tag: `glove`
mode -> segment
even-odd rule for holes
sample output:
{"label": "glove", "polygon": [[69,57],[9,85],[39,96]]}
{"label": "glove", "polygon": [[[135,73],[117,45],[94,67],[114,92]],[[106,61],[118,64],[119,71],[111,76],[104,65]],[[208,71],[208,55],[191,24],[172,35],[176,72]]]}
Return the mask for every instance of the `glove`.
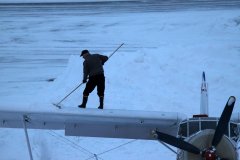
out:
{"label": "glove", "polygon": [[82,83],[86,83],[87,81],[85,78],[82,82]]}

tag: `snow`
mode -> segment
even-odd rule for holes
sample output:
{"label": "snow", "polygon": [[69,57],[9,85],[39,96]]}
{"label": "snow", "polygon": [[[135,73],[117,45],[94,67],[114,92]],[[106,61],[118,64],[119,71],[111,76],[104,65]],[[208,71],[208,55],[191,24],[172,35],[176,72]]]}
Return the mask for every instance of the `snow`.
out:
{"label": "snow", "polygon": [[[65,0],[1,0],[0,3],[54,3],[65,2],[67,1]],[[68,0],[67,2],[88,2],[86,3],[93,2],[107,2],[122,1],[130,1],[128,0]],[[135,0],[130,0],[133,1],[137,1]]]}
{"label": "snow", "polygon": [[[220,116],[229,96],[236,96],[234,112],[239,112],[238,106],[240,79],[239,73],[240,69],[240,49],[239,42],[240,24],[240,10],[218,10],[166,12],[126,13],[120,12],[92,14],[87,12],[80,14],[78,10],[66,10],[62,13],[60,9],[55,11],[18,10],[8,11],[0,10],[1,22],[1,68],[0,73],[1,89],[0,106],[19,106],[29,110],[47,109],[50,103],[57,103],[82,82],[82,60],[79,56],[82,49],[88,49],[93,53],[98,53],[109,55],[122,43],[126,44],[104,65],[106,78],[105,109],[143,110],[148,111],[180,112],[184,113],[190,117],[194,114],[198,114],[200,107],[200,88],[202,72],[205,71],[208,84],[209,96],[209,115],[214,116]],[[110,160],[127,159],[127,160],[162,159],[174,160],[176,155],[156,141],[133,140],[101,138],[65,137],[63,131],[29,130],[34,159],[38,160],[93,159],[95,153],[99,159]],[[0,136],[0,160],[11,160],[28,159],[28,152],[23,129],[1,129]],[[81,101],[84,85],[62,102],[64,106],[76,107]],[[95,90],[89,97],[88,108],[96,108],[98,104],[98,98]],[[52,82],[46,82],[47,78],[57,78]],[[121,144],[127,144],[118,148]],[[54,14],[44,14],[49,12]]]}

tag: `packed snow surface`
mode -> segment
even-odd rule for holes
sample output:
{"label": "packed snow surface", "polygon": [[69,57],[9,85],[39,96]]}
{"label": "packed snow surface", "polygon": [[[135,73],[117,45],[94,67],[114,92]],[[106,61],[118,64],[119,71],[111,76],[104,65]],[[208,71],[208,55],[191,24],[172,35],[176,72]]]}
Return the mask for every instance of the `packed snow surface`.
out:
{"label": "packed snow surface", "polygon": [[[0,106],[16,106],[22,107],[27,110],[43,109],[58,110],[54,106],[47,108],[52,103],[57,103],[82,82],[83,59],[79,55],[82,49],[89,49],[90,52],[109,55],[122,43],[126,43],[104,64],[106,81],[105,102],[105,109],[113,109],[179,112],[191,116],[200,112],[200,88],[202,71],[206,72],[206,80],[209,84],[209,112],[211,116],[220,116],[229,96],[235,96],[236,100],[234,112],[239,112],[240,62],[240,10],[215,10],[163,12],[143,12],[139,13],[133,12],[126,13],[122,12],[102,13],[63,9],[47,10],[41,9],[33,10],[0,10],[1,35],[0,42],[1,46],[0,71],[1,77]],[[34,160],[84,160],[91,159],[112,160],[130,160],[165,159],[174,160],[176,155],[156,141],[76,137],[65,137],[63,131],[37,130],[29,130],[29,134]],[[21,160],[29,158],[23,129],[1,129],[0,136],[0,160]],[[62,103],[63,106],[76,108],[81,102],[84,85],[82,85]],[[95,90],[89,97],[87,108],[98,108],[98,97]]]}

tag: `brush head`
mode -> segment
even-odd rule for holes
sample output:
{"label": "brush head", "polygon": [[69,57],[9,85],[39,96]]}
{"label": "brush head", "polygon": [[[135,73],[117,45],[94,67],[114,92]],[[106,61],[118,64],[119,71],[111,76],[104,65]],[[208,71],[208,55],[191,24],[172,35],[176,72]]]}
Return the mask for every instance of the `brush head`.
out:
{"label": "brush head", "polygon": [[61,106],[58,104],[52,103],[53,105],[60,109],[61,109]]}

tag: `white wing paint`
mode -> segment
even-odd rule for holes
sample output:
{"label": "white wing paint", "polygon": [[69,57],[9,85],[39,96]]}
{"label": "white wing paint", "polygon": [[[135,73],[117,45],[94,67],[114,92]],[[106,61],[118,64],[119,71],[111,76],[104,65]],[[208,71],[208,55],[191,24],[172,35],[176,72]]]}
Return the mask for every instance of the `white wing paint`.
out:
{"label": "white wing paint", "polygon": [[[68,136],[79,136],[102,137],[119,138],[142,139],[154,139],[151,134],[153,130],[157,130],[171,135],[176,136],[179,123],[183,120],[187,118],[184,114],[173,112],[145,111],[123,110],[110,110],[106,109],[102,110],[94,109],[84,109],[72,108],[42,110],[32,110],[22,109],[11,107],[0,107],[0,128],[23,128],[23,117],[26,116],[27,118],[27,129],[42,129],[61,130],[65,130],[65,134]],[[49,106],[50,109],[53,106]]]}

